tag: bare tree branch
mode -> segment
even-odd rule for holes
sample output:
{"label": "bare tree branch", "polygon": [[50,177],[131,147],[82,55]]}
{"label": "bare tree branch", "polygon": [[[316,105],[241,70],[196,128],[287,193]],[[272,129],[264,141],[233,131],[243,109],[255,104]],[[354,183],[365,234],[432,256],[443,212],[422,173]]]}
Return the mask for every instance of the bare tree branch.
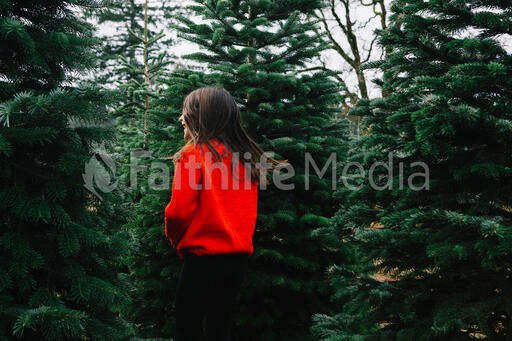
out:
{"label": "bare tree branch", "polygon": [[[367,81],[362,65],[372,59],[376,43],[377,37],[373,36],[370,42],[368,49],[364,48],[361,52],[361,47],[367,44],[359,35],[359,29],[368,26],[372,21],[379,20],[379,29],[387,29],[387,13],[384,0],[329,0],[327,8],[316,11],[313,16],[319,19],[333,50],[337,52],[350,68],[349,72],[353,72],[357,78],[357,92],[351,92],[347,89],[347,94],[345,102],[343,104],[344,112],[348,113],[351,108],[356,105],[360,98],[369,98]],[[352,12],[355,3],[364,7],[370,7],[371,11],[367,19],[355,16]],[[340,41],[335,38],[335,29],[337,28],[344,34]],[[334,21],[337,25],[330,28],[327,22]],[[343,82],[343,77],[337,75],[336,79]],[[325,65],[316,69],[328,69]],[[359,119],[355,118],[351,121],[355,121],[359,124]],[[386,55],[389,51],[382,51]],[[327,14],[332,18],[326,18]],[[340,14],[340,10],[345,13]]]}

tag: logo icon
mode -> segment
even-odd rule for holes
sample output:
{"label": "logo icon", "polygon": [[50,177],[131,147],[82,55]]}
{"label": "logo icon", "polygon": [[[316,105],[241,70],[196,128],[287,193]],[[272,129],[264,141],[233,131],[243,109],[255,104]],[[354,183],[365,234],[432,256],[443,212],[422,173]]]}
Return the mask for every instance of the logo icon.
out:
{"label": "logo icon", "polygon": [[[112,178],[115,177],[116,168],[115,163],[111,156],[104,152],[96,152],[85,165],[85,171],[82,175],[84,182],[84,187],[88,189],[92,193],[101,200],[103,200],[101,196],[96,189],[97,189],[104,193],[108,193],[114,190],[117,185],[117,178],[111,185]],[[99,156],[101,161],[98,160],[97,155]]]}

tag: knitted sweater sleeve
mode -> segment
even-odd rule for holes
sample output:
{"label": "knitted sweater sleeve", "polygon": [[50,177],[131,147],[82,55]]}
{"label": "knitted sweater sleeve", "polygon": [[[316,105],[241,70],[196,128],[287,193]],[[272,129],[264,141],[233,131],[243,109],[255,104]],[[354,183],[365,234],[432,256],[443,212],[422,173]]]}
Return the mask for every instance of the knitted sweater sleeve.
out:
{"label": "knitted sweater sleeve", "polygon": [[201,165],[198,154],[192,151],[184,153],[176,164],[175,169],[172,187],[171,199],[165,210],[165,235],[170,240],[173,247],[177,246],[191,222],[198,203],[198,199],[201,188],[202,177]]}

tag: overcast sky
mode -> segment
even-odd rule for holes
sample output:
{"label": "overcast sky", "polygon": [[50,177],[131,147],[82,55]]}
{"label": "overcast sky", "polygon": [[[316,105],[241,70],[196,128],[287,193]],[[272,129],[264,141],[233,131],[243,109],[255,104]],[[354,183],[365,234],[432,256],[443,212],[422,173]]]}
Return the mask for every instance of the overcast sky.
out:
{"label": "overcast sky", "polygon": [[[359,47],[362,59],[365,59],[368,53],[374,30],[379,24],[379,19],[374,17],[371,7],[365,6],[361,6],[358,1],[354,0],[351,13],[356,23],[356,34],[359,39]],[[321,59],[326,63],[327,67],[333,70],[344,70],[342,76],[351,92],[357,92],[357,81],[356,76],[349,66],[336,51],[330,49],[322,52]],[[179,57],[191,53],[204,50],[196,44],[177,38],[176,32],[167,32],[168,35],[176,39],[176,44],[171,47],[171,53]],[[340,45],[348,51],[348,45],[341,30],[328,11],[324,10],[335,38]],[[381,75],[372,70],[366,70],[366,74],[370,97],[378,97],[380,93],[379,89],[372,84],[371,79]],[[99,34],[107,39],[109,35],[113,34],[117,28],[110,24],[101,26]],[[507,35],[503,35],[499,39],[508,51],[512,51],[512,41],[511,37]],[[382,50],[378,46],[374,45],[370,60],[375,60],[381,57]],[[194,16],[191,14],[187,17],[195,22],[205,22],[202,18]],[[338,15],[343,19],[345,14],[340,5],[337,9]],[[194,3],[193,1],[177,1],[184,5]],[[154,4],[160,2],[157,0],[150,0],[150,4]],[[468,34],[474,34],[475,30],[473,33],[460,33],[461,36]],[[144,0],[135,0],[143,4]],[[186,63],[193,64],[193,62],[187,60]],[[280,49],[276,48],[272,50],[276,52]]]}
{"label": "overcast sky", "polygon": [[[357,31],[361,44],[360,49],[363,58],[367,55],[369,48],[373,30],[379,22],[376,20],[371,20],[367,23],[373,11],[368,7],[358,6],[351,10],[355,19],[359,23],[355,26],[358,27]],[[344,70],[343,77],[347,85],[352,92],[357,91],[356,81],[356,77],[348,65],[341,57],[338,53],[333,50],[324,50],[320,58],[324,61],[329,68],[335,70]],[[181,56],[202,50],[197,44],[178,38],[174,32],[168,32],[167,34],[176,39],[177,44],[171,47],[171,52],[177,56]],[[335,22],[331,21],[329,23],[339,44],[344,47],[348,46],[343,37],[343,35]],[[99,35],[108,39],[108,36],[115,33],[116,27],[109,24],[105,24],[100,27]],[[369,81],[376,73],[367,70],[369,91],[371,97],[377,97],[380,93]],[[195,22],[205,22],[202,18],[191,15],[187,17]],[[374,47],[372,60],[379,57],[379,50]],[[344,14],[339,7],[339,15],[343,17]],[[159,0],[150,0],[150,3],[157,3]],[[185,4],[194,2],[191,1],[180,1]],[[320,64],[317,62],[311,65],[311,66]],[[136,0],[142,3],[144,0]],[[323,11],[328,15],[328,11]],[[187,60],[187,64],[192,62]],[[366,25],[360,24],[361,23],[366,23]],[[278,51],[277,47],[274,51]]]}

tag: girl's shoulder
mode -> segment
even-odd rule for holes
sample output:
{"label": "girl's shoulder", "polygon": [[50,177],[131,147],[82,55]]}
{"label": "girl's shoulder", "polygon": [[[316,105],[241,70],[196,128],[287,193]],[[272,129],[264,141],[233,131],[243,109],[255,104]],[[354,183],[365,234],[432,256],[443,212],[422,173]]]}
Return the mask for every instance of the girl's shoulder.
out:
{"label": "girl's shoulder", "polygon": [[[189,144],[191,145],[187,145],[181,150],[179,160],[183,162],[188,161],[190,161],[192,157],[196,158],[200,156],[200,149],[198,145],[194,144]],[[197,158],[196,160],[192,160],[194,161],[198,161]]]}
{"label": "girl's shoulder", "polygon": [[[210,152],[207,142],[202,142],[195,144],[191,144],[183,148],[181,154],[181,158],[190,158],[190,156],[194,155],[197,157],[205,156],[202,154]],[[210,145],[217,150],[221,154],[227,149],[225,145],[217,139],[214,138],[209,140]]]}
{"label": "girl's shoulder", "polygon": [[[208,141],[211,146],[218,150],[220,150],[226,148],[225,144],[216,138],[212,138]],[[199,144],[202,148],[199,149],[207,150],[208,149],[208,145],[206,142],[202,142]]]}
{"label": "girl's shoulder", "polygon": [[188,154],[193,152],[197,149],[197,145],[193,144],[191,144],[189,145],[184,147],[182,153],[183,155]]}
{"label": "girl's shoulder", "polygon": [[[216,138],[213,138],[208,141],[211,146],[223,157],[229,155],[230,153],[230,149],[221,141]],[[198,151],[204,158],[205,154],[205,153],[209,153],[213,154],[206,142],[202,142],[201,144],[200,142],[200,148],[199,146]]]}

